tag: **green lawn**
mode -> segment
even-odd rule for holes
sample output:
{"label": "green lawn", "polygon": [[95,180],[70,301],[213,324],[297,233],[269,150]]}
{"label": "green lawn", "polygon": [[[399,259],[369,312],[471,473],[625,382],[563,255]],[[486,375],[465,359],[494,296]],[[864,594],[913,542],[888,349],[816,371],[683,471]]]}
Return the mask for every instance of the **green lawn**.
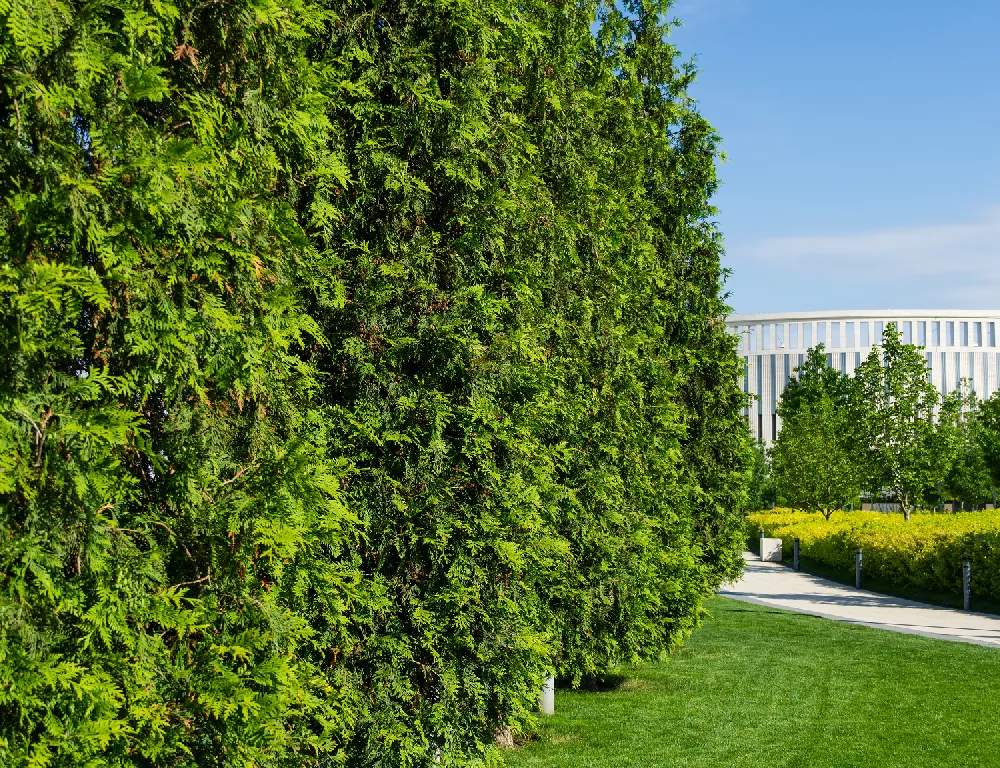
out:
{"label": "green lawn", "polygon": [[890,768],[1000,766],[1000,650],[930,639],[855,626],[714,597],[708,605],[711,614],[683,648],[664,663],[644,665],[632,671],[617,688],[592,694],[557,690],[556,717],[545,719],[545,729],[539,740],[506,754],[511,768],[654,766],[730,768],[757,767],[817,768],[836,767]]}

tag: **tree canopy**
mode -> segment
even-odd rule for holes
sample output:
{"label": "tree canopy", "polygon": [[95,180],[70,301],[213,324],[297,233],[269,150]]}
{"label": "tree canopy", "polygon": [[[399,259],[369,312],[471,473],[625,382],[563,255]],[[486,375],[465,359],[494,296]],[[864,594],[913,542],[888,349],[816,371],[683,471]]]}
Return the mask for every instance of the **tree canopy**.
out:
{"label": "tree canopy", "polygon": [[791,418],[809,404],[826,399],[836,408],[843,408],[850,403],[853,392],[853,382],[851,378],[828,364],[828,357],[823,344],[819,344],[807,351],[804,363],[796,368],[781,396],[778,407],[778,415],[784,420]]}
{"label": "tree canopy", "polygon": [[[854,501],[859,496],[862,474],[852,452],[853,434],[843,378],[822,375],[814,367],[820,357],[811,353],[809,362],[800,369],[802,375],[796,380],[795,399],[784,406],[783,426],[770,453],[778,492],[786,502],[806,510],[822,512],[828,520],[833,510],[841,508]],[[831,391],[845,398],[838,409]]]}
{"label": "tree canopy", "polygon": [[996,491],[997,486],[1000,482],[1000,392],[995,392],[992,396],[979,403],[977,408],[975,438],[978,444],[986,470],[989,474],[994,506],[997,504]]}
{"label": "tree canopy", "polygon": [[991,463],[1000,423],[992,416],[996,398],[979,403],[968,380],[961,380],[958,389],[941,398],[928,378],[925,356],[915,345],[903,344],[894,324],[889,323],[881,343],[851,377],[829,368],[821,346],[811,350],[787,387],[778,408],[784,426],[770,454],[781,500],[809,509],[828,511],[853,501],[861,488],[869,498],[897,501],[907,517],[914,507],[943,504],[947,499],[974,506],[984,504],[994,496]]}
{"label": "tree canopy", "polygon": [[934,434],[935,419],[934,412],[940,398],[936,389],[929,379],[925,359],[915,346],[904,344],[894,324],[889,322],[884,332],[881,346],[875,348],[854,375],[855,407],[853,416],[858,438],[858,460],[865,468],[869,491],[876,494],[886,491],[898,503],[907,519],[914,508],[925,500],[924,494],[929,485],[947,472],[936,460],[942,455],[930,449]]}

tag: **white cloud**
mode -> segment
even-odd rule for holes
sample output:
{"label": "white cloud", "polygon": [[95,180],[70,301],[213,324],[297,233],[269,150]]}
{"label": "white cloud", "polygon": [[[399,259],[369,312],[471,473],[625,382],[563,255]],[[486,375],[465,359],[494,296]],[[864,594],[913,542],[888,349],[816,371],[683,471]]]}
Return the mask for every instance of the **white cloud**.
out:
{"label": "white cloud", "polygon": [[901,288],[908,285],[916,292],[940,297],[942,305],[990,307],[1000,305],[1000,205],[986,209],[980,219],[969,222],[883,229],[851,234],[765,238],[742,253],[743,269],[761,269],[781,274],[794,283],[800,278],[879,288],[892,285]]}

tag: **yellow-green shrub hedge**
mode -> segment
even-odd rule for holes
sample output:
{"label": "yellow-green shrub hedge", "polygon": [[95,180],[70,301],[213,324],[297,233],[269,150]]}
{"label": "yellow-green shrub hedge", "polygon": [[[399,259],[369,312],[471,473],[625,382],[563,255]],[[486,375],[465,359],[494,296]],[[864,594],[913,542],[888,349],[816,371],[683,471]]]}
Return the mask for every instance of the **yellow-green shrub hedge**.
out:
{"label": "yellow-green shrub hedge", "polygon": [[1000,511],[971,512],[951,514],[920,513],[913,515],[908,524],[900,513],[835,512],[829,522],[819,514],[786,509],[750,514],[747,520],[747,538],[756,539],[762,527],[768,537],[782,538],[784,552],[792,551],[794,537],[800,538],[800,551],[803,556],[837,568],[853,571],[856,549],[863,549],[865,573],[884,581],[902,586],[914,586],[930,590],[961,592],[963,561],[970,561],[972,566],[972,590],[975,594],[1000,599]]}

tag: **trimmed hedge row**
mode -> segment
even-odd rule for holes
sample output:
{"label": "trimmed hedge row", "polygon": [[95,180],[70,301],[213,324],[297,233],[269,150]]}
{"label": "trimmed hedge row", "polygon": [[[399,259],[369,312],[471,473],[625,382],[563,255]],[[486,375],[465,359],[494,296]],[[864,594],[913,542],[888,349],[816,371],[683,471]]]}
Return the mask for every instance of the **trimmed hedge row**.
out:
{"label": "trimmed hedge row", "polygon": [[865,573],[877,579],[897,585],[952,592],[961,592],[963,561],[972,563],[972,590],[974,594],[1000,599],[1000,514],[993,511],[952,514],[923,513],[914,515],[908,524],[901,515],[866,512],[836,512],[828,522],[821,515],[785,509],[751,514],[747,520],[747,537],[755,540],[762,527],[768,537],[782,538],[784,551],[791,551],[795,537],[800,538],[800,555],[833,567],[848,570],[853,569],[856,549],[863,548]]}
{"label": "trimmed hedge row", "polygon": [[624,663],[658,657],[688,636],[713,588],[739,572],[749,448],[741,363],[725,324],[721,236],[712,220],[718,137],[686,92],[695,72],[669,42],[669,0],[645,2],[258,0],[85,3],[78,0],[0,3],[0,433],[0,766],[265,766],[269,768],[498,766],[501,744],[533,728],[540,684],[552,671],[576,684]]}

